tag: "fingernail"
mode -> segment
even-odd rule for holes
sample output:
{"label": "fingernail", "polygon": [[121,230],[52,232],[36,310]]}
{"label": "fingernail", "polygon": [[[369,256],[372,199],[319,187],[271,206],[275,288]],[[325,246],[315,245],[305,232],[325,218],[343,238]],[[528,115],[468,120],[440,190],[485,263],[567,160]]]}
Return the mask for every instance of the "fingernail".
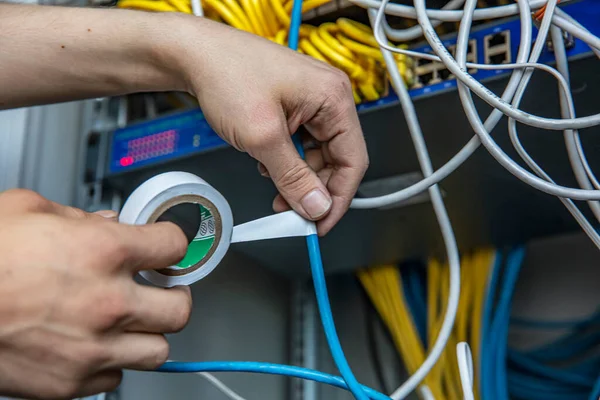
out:
{"label": "fingernail", "polygon": [[118,213],[112,210],[101,210],[94,213],[108,219],[116,219],[118,215]]}
{"label": "fingernail", "polygon": [[332,202],[329,196],[325,195],[320,189],[315,189],[303,197],[301,201],[301,205],[309,216],[314,219],[318,218],[322,216],[330,209]]}
{"label": "fingernail", "polygon": [[270,177],[270,176],[266,168],[263,164],[259,162],[258,165],[258,170],[261,176],[266,177]]}

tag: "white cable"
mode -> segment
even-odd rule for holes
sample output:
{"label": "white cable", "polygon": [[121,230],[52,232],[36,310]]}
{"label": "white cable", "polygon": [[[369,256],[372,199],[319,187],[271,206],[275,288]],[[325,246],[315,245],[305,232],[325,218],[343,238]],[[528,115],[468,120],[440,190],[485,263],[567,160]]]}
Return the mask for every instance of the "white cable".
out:
{"label": "white cable", "polygon": [[[391,28],[385,21],[383,25],[385,34],[392,40],[401,42],[405,42],[413,40],[423,35],[423,33],[420,25],[416,25],[409,28],[400,30]],[[459,8],[463,4],[465,0],[451,0],[441,8],[444,10],[453,10]],[[439,26],[443,21],[433,21],[432,23],[434,27]]]}
{"label": "white cable", "polygon": [[[381,207],[405,200],[426,190],[431,186],[439,182],[455,170],[474,153],[481,143],[476,134],[456,155],[443,166],[437,170],[430,176],[410,186],[397,192],[386,195],[370,198],[354,198],[350,207],[360,209]],[[526,62],[530,50],[531,36],[531,25],[521,22],[521,40],[518,50],[516,60],[518,64]],[[524,72],[521,70],[514,70],[502,96],[505,100],[509,101],[515,93],[519,82]],[[485,125],[489,131],[493,130],[502,116],[501,112],[494,109],[486,120]],[[387,45],[386,40],[382,40],[377,39],[380,35],[381,31],[379,25],[383,18],[383,9],[380,9],[377,15],[374,31],[378,43]],[[528,2],[522,2],[518,5],[520,11],[521,21],[529,17],[530,10]]]}
{"label": "white cable", "polygon": [[600,50],[600,38],[592,34],[586,29],[581,26],[581,25],[569,22],[568,20],[559,15],[555,15],[553,18],[553,23],[560,28],[570,33],[574,36],[580,39],[588,44],[589,46]]}
{"label": "white cable", "polygon": [[433,394],[430,389],[427,385],[424,384],[420,386],[419,385],[418,392],[422,400],[436,400]]}
{"label": "white cable", "polygon": [[[598,183],[587,161],[580,139],[579,132],[575,130],[564,130],[564,137],[565,143],[570,163],[579,186],[585,189],[598,189],[598,186],[594,187],[593,182]],[[571,118],[575,116],[575,109],[570,87],[570,81],[567,57],[561,29],[555,26],[551,28],[551,38],[558,70],[567,82],[567,86],[564,88],[559,87],[559,96],[561,116],[564,118]],[[587,202],[597,220],[600,221],[600,205],[597,201]],[[554,13],[556,7],[547,7],[545,17]],[[549,25],[543,29],[550,29]],[[513,103],[518,106],[517,102]]]}
{"label": "white cable", "polygon": [[[571,25],[575,26],[575,27],[580,29],[579,33],[582,31],[593,36],[587,29],[576,20],[567,13],[561,9],[557,8],[553,17],[553,21],[554,25],[561,27],[557,24],[563,24],[564,28],[561,28],[575,37],[575,35],[568,31],[573,29]],[[590,45],[591,51],[600,59],[600,49],[597,48]],[[560,20],[561,18],[567,21],[567,25]],[[585,39],[579,39],[587,43]]]}
{"label": "white cable", "polygon": [[[424,34],[427,40],[437,54],[450,72],[451,72],[471,90],[481,98],[493,107],[499,109],[505,114],[524,124],[551,130],[578,129],[594,126],[600,124],[600,114],[570,119],[555,119],[536,116],[515,108],[509,103],[501,99],[469,74],[466,70],[462,70],[458,65],[454,59],[444,47],[432,26],[425,9],[419,18],[418,12],[417,15],[419,23],[424,30]],[[443,11],[439,10],[440,12],[449,13],[455,11]]]}
{"label": "white cable", "polygon": [[[558,70],[564,78],[568,85],[566,89],[559,91],[561,112],[564,117],[571,117],[575,116],[575,108],[572,95],[570,89],[570,76],[567,56],[561,29],[555,26],[551,27],[551,35],[556,62]],[[565,131],[565,138],[570,159],[576,159],[579,163],[577,167],[577,173],[583,176],[581,179],[589,179],[588,184],[585,188],[590,188],[592,184],[596,189],[600,189],[600,184],[594,174],[589,164],[585,155],[578,131],[568,131]],[[578,182],[583,186],[578,177]],[[596,217],[599,214],[595,212]]]}
{"label": "white cable", "polygon": [[[472,20],[483,20],[501,18],[511,16],[518,14],[518,4],[507,5],[476,10]],[[449,22],[459,22],[463,14],[463,10],[443,10],[429,9],[425,11],[431,19]],[[407,18],[416,19],[417,15],[415,7],[397,4],[388,4],[385,8],[386,14]],[[352,3],[364,8],[379,9],[382,4],[382,0],[348,0]],[[533,9],[537,9],[545,5],[546,0],[529,0],[529,6]]]}
{"label": "white cable", "polygon": [[205,379],[230,399],[233,400],[247,400],[238,394],[230,388],[224,383],[212,374],[205,372],[197,372],[196,374],[204,378]]}
{"label": "white cable", "polygon": [[[434,185],[429,190],[431,200],[440,228],[446,248],[450,273],[449,294],[444,318],[437,339],[423,363],[412,376],[390,395],[393,400],[405,399],[419,385],[431,370],[443,352],[452,330],[458,307],[460,292],[460,260],[457,245],[449,218],[447,214],[441,193],[438,186]],[[399,98],[423,175],[427,177],[433,173],[433,168],[412,101],[404,82],[398,70],[392,53],[382,48],[382,52],[392,84]],[[369,16],[373,25],[375,18],[374,10],[369,10]]]}
{"label": "white cable", "polygon": [[[569,198],[579,200],[600,200],[600,191],[569,188],[550,183],[532,174],[524,169],[508,157],[500,147],[494,142],[489,133],[481,124],[479,117],[475,112],[474,116],[467,113],[467,117],[474,118],[470,120],[474,129],[479,136],[483,144],[494,158],[510,172],[528,184],[542,191],[556,196]],[[426,27],[425,32],[426,38],[433,49],[443,60],[444,64],[450,69],[455,67],[464,75],[470,76],[466,80],[474,79],[465,72],[464,59],[459,66],[444,47],[433,29],[425,12],[423,0],[415,0],[415,5],[420,18],[420,23]],[[461,99],[465,108],[465,102],[469,102],[465,97],[471,97],[470,91],[465,92],[465,86],[472,87],[460,79],[457,81],[459,88],[463,87],[463,95]],[[477,82],[477,86],[485,91],[489,91]],[[502,102],[502,109],[508,103]],[[474,124],[475,119],[479,121],[479,124]],[[568,123],[566,128],[572,127]],[[511,117],[516,116],[511,112]],[[574,129],[578,124],[573,124]],[[563,126],[560,124],[553,127]],[[498,98],[494,94],[493,98]]]}
{"label": "white cable", "polygon": [[[549,182],[554,183],[548,174],[531,158],[522,145],[518,137],[516,127],[516,123],[513,119],[509,119],[508,126],[510,139],[515,149],[519,155],[536,174]],[[572,200],[565,198],[559,198],[581,227],[599,249],[600,247],[600,236],[581,212],[576,206]],[[542,25],[532,53],[530,57],[530,61],[535,62],[539,57],[543,49],[549,25],[548,19]],[[559,89],[562,89],[560,94],[569,94],[568,83],[564,76],[563,79],[559,79]],[[518,106],[518,102],[522,96],[525,86],[520,86],[513,103]],[[461,49],[460,55],[457,49],[457,57],[463,56],[466,45],[462,36],[459,41]],[[526,85],[532,75],[528,72],[523,79],[522,84]],[[531,21],[528,17],[521,21],[531,25]],[[546,12],[554,10],[549,1],[549,8]],[[555,47],[555,53],[558,59],[559,54],[556,50],[560,50],[560,45],[558,49]],[[563,44],[561,35],[559,44]]]}
{"label": "white cable", "polygon": [[465,342],[458,343],[456,348],[457,354],[457,360],[464,400],[474,400],[475,398],[473,390],[473,360],[471,351],[469,345]]}
{"label": "white cable", "polygon": [[192,11],[195,16],[202,17],[204,16],[201,0],[191,0],[192,10]]}

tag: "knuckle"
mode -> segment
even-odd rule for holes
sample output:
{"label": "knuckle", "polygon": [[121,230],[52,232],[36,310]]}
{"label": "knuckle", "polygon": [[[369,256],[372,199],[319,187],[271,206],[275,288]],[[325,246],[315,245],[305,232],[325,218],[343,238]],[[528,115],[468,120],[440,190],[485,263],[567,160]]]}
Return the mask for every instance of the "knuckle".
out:
{"label": "knuckle", "polygon": [[[125,263],[129,255],[129,252],[127,248],[121,241],[117,240],[113,234],[107,229],[103,231],[95,227],[95,234],[97,246],[103,256],[103,264],[110,265],[115,263],[120,266]],[[104,262],[108,260],[109,262]]]}
{"label": "knuckle", "polygon": [[253,127],[252,132],[245,140],[244,147],[249,154],[252,155],[257,152],[261,152],[270,148],[279,138],[283,137],[284,129],[284,124],[279,115],[273,114],[267,114],[262,115],[261,120],[251,125]]}
{"label": "knuckle", "polygon": [[367,152],[365,152],[362,166],[362,170],[363,174],[367,171],[370,165],[370,160],[369,156]]}
{"label": "knuckle", "polygon": [[110,376],[107,380],[104,386],[104,387],[100,389],[104,392],[111,392],[117,389],[120,385],[123,379],[123,373],[122,369],[117,371],[113,371]]}
{"label": "knuckle", "polygon": [[277,179],[277,183],[280,188],[286,190],[293,189],[301,189],[302,187],[298,188],[304,183],[308,183],[311,181],[309,179],[312,173],[311,169],[305,164],[301,163],[297,163],[289,168]]}
{"label": "knuckle", "polygon": [[59,382],[54,386],[49,394],[48,398],[60,400],[65,399],[69,399],[75,397],[80,390],[82,386],[82,382],[78,380],[72,378],[70,379],[65,379]]}
{"label": "knuckle", "polygon": [[2,193],[2,198],[12,203],[18,204],[20,208],[26,211],[41,211],[46,209],[50,203],[47,199],[35,192],[27,189],[11,189]]}
{"label": "knuckle", "polygon": [[78,208],[72,207],[68,207],[68,212],[73,218],[80,219],[88,218],[90,216],[86,212]]}
{"label": "knuckle", "polygon": [[349,78],[347,74],[340,70],[335,67],[332,71],[332,75],[329,80],[331,88],[335,91],[341,93],[345,94],[351,91],[351,83]]}
{"label": "knuckle", "polygon": [[97,326],[102,330],[107,330],[116,326],[121,325],[124,321],[128,320],[131,315],[130,307],[124,295],[123,295],[118,292],[103,296],[97,304],[95,304]]}
{"label": "knuckle", "polygon": [[103,346],[98,343],[91,343],[87,345],[82,347],[78,356],[85,366],[89,368],[95,368],[102,365],[106,364],[110,359],[110,354],[108,350]]}
{"label": "knuckle", "polygon": [[188,247],[188,240],[183,230],[176,225],[172,224],[174,228],[174,234],[169,236],[172,240],[171,247],[175,256],[179,259],[183,259],[187,253]]}
{"label": "knuckle", "polygon": [[157,368],[165,363],[168,359],[170,350],[170,346],[166,338],[161,335],[157,335],[158,339],[156,344],[154,348],[154,352],[150,367],[153,369]]}
{"label": "knuckle", "polygon": [[191,301],[183,307],[179,307],[175,313],[173,320],[173,324],[172,328],[173,332],[178,332],[185,328],[190,318],[191,314]]}

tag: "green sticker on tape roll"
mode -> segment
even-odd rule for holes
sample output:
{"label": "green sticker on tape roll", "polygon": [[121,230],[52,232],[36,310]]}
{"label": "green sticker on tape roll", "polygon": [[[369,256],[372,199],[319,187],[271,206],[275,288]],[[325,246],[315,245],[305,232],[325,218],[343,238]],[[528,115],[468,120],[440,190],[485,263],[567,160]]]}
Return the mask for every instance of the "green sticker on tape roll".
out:
{"label": "green sticker on tape roll", "polygon": [[198,232],[194,239],[188,246],[187,252],[185,256],[178,264],[174,266],[178,269],[186,269],[192,267],[203,259],[209,252],[214,244],[216,227],[214,217],[209,210],[201,205],[197,205],[200,206],[201,220]]}

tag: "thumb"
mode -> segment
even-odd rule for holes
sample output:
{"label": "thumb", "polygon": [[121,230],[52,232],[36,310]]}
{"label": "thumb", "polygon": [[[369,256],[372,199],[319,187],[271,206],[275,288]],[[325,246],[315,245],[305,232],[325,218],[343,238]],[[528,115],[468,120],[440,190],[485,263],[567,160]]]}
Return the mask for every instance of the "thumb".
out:
{"label": "thumb", "polygon": [[278,190],[283,197],[294,210],[306,219],[317,220],[327,215],[332,205],[332,199],[327,189],[317,175],[301,157],[296,150],[290,136],[286,135],[280,135],[278,140],[270,146],[270,149],[262,154],[259,160],[266,167]]}

